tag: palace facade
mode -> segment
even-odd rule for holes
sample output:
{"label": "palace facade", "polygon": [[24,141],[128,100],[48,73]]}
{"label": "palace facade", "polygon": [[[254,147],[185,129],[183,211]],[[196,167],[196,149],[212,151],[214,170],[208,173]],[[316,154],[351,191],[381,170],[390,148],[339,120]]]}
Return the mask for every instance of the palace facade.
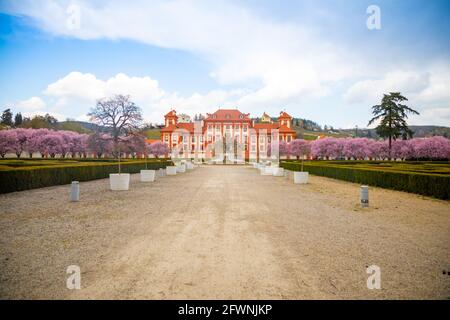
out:
{"label": "palace facade", "polygon": [[176,111],[172,110],[164,116],[165,120],[165,125],[161,132],[161,140],[168,145],[172,153],[176,152],[180,157],[199,158],[212,158],[220,152],[231,158],[244,160],[251,159],[262,159],[267,157],[267,148],[271,141],[284,141],[289,142],[295,138],[296,134],[292,127],[292,117],[285,112],[281,112],[275,122],[265,112],[259,120],[251,119],[248,113],[243,113],[236,109],[220,109],[213,113],[207,113],[204,119],[197,121],[189,122],[179,121]]}

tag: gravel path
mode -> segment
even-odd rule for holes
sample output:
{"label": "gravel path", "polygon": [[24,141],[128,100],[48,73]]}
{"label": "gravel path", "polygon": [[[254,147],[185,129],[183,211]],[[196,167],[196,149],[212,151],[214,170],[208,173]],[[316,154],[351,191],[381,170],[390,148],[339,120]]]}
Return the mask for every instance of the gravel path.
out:
{"label": "gravel path", "polygon": [[[291,179],[261,176],[254,169],[244,166],[204,166],[184,174],[162,178],[153,183],[140,183],[137,175],[133,175],[129,192],[113,192],[108,190],[108,179],[81,183],[81,202],[69,203],[69,186],[60,186],[0,195],[0,298],[46,298],[78,299],[82,298],[163,299],[328,299],[431,298],[448,299],[450,295],[450,276],[442,274],[444,270],[450,272],[450,203],[416,195],[375,188],[370,189],[371,208],[361,209],[358,205],[359,185],[320,177],[310,177],[310,185],[294,185]],[[74,264],[81,267],[81,290],[67,290],[66,285],[66,267]],[[381,290],[369,290],[366,286],[368,265],[378,265],[381,269]]]}

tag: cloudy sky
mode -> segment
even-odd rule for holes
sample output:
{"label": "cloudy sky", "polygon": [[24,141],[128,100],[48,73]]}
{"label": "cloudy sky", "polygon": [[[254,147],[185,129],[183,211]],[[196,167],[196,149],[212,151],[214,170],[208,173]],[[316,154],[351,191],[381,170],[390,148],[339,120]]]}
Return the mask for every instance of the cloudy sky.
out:
{"label": "cloudy sky", "polygon": [[[384,92],[400,91],[410,99],[410,106],[420,111],[421,115],[412,117],[410,124],[450,125],[450,2],[445,0],[420,1],[410,0],[350,0],[270,1],[266,0],[214,1],[113,1],[81,1],[0,0],[0,106],[29,115],[48,112],[63,120],[68,117],[83,120],[97,99],[119,93],[129,94],[142,109],[147,121],[162,122],[164,114],[171,108],[190,114],[210,112],[219,108],[238,108],[257,117],[264,111],[275,116],[283,109],[293,115],[336,127],[366,127],[371,106],[379,102]],[[381,29],[369,30],[367,26],[367,8],[374,4],[380,8]]]}

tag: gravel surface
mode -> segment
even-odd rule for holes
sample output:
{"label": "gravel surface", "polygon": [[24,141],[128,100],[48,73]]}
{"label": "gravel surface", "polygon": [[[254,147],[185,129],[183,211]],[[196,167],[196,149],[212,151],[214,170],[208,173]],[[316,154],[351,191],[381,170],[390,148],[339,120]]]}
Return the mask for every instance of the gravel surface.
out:
{"label": "gravel surface", "polygon": [[[370,187],[370,208],[359,208],[359,185],[331,179],[311,176],[309,185],[294,185],[291,178],[263,176],[249,166],[203,166],[183,174],[163,177],[152,183],[140,183],[138,175],[133,175],[129,191],[117,192],[109,191],[107,179],[80,183],[81,202],[69,203],[70,186],[65,185],[0,195],[0,298],[63,299],[136,299],[382,299],[448,299],[450,295],[450,271],[450,203],[412,194]],[[81,290],[67,290],[66,285],[66,267],[77,264],[81,269]],[[366,284],[368,275],[365,270],[370,264],[381,267],[381,290],[368,290]]]}

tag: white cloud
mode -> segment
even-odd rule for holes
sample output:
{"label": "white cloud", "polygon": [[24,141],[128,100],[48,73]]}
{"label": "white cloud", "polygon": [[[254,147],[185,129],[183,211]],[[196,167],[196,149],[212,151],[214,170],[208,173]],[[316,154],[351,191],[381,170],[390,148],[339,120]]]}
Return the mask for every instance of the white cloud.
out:
{"label": "white cloud", "polygon": [[125,74],[121,73],[104,81],[89,73],[72,72],[53,83],[48,85],[46,89],[43,93],[48,96],[65,99],[70,98],[85,100],[90,102],[94,102],[101,98],[117,94],[125,94],[130,95],[135,101],[144,102],[158,100],[164,95],[164,91],[161,90],[157,81],[147,77],[130,77]]}
{"label": "white cloud", "polygon": [[388,73],[382,77],[375,79],[362,80],[350,86],[343,96],[346,102],[352,104],[357,104],[369,106],[377,104],[381,101],[383,94],[391,92],[400,92],[409,99],[407,105],[420,112],[420,115],[415,115],[411,116],[409,123],[413,124],[430,125],[434,124],[439,125],[450,126],[450,65],[443,63],[434,63],[423,70],[401,70]]}
{"label": "white cloud", "polygon": [[[130,1],[110,0],[91,1],[85,0],[55,1],[24,0],[3,2],[3,10],[10,13],[29,17],[37,27],[53,35],[89,40],[100,39],[128,39],[159,47],[184,50],[202,58],[210,64],[209,76],[219,84],[242,89],[238,90],[214,90],[204,93],[195,93],[186,97],[162,90],[156,80],[149,77],[131,77],[121,73],[104,81],[89,73],[73,72],[49,85],[44,93],[48,105],[58,112],[67,112],[71,108],[77,108],[78,114],[71,117],[80,117],[88,111],[96,99],[116,93],[129,94],[143,109],[148,120],[161,122],[161,117],[171,106],[191,114],[209,111],[219,106],[228,107],[238,107],[253,113],[264,110],[274,113],[284,106],[298,104],[301,99],[325,97],[344,83],[353,83],[343,96],[345,102],[369,106],[378,102],[384,92],[400,91],[423,109],[447,110],[449,98],[450,70],[447,65],[422,68],[389,67],[388,63],[371,60],[360,47],[347,47],[337,39],[330,40],[327,35],[314,33],[315,28],[302,21],[286,22],[255,14],[256,10],[251,11],[232,1],[134,0]],[[80,6],[80,28],[67,28],[70,15],[67,10],[70,5]]]}
{"label": "white cloud", "polygon": [[44,108],[46,104],[45,103],[40,97],[38,97],[34,96],[26,100],[20,101],[17,103],[17,107],[25,111],[35,111]]}
{"label": "white cloud", "polygon": [[357,82],[350,87],[344,95],[344,99],[349,103],[369,102],[374,104],[379,102],[384,94],[390,92],[401,92],[405,95],[412,94],[416,94],[422,91],[428,87],[430,83],[430,74],[426,72],[402,71],[395,71],[386,74],[382,79],[374,79],[364,80]]}
{"label": "white cloud", "polygon": [[[9,2],[8,11],[31,17],[40,28],[54,35],[75,37],[82,39],[129,39],[160,47],[181,49],[199,55],[212,64],[210,74],[219,84],[240,85],[255,81],[261,84],[260,88],[242,102],[253,103],[281,98],[289,98],[301,95],[320,95],[326,92],[328,84],[359,74],[360,65],[353,56],[351,50],[346,50],[338,43],[327,43],[326,39],[318,37],[299,23],[286,23],[272,20],[268,17],[257,16],[244,7],[225,1],[100,1],[34,1]],[[80,7],[80,28],[67,28],[67,22],[71,15],[67,11],[68,6],[74,4]],[[87,96],[95,95],[100,84],[92,78],[85,84],[80,92]],[[48,88],[49,92],[61,92],[57,84],[55,88]]]}
{"label": "white cloud", "polygon": [[[19,110],[29,116],[48,113],[57,115],[60,120],[69,117],[84,121],[88,120],[87,114],[90,108],[94,106],[98,99],[119,94],[130,95],[132,100],[142,109],[146,121],[162,122],[162,116],[172,107],[189,114],[210,112],[212,108],[230,106],[230,100],[236,100],[246,92],[239,90],[213,90],[205,94],[195,93],[188,97],[181,96],[177,93],[167,93],[159,85],[157,81],[148,76],[140,77],[135,77],[120,73],[105,80],[97,78],[94,74],[78,72],[74,71],[48,85],[44,92],[42,97],[33,97],[16,104]],[[42,111],[45,106],[47,111]]]}

